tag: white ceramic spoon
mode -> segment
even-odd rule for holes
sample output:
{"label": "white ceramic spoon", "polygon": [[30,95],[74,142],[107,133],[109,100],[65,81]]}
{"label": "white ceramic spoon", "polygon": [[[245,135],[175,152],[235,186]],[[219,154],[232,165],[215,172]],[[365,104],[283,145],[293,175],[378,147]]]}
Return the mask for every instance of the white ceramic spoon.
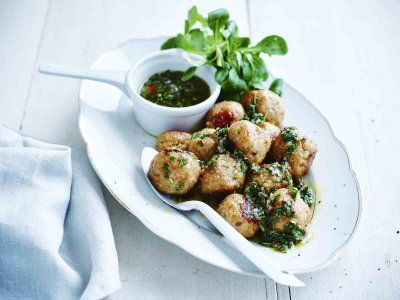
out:
{"label": "white ceramic spoon", "polygon": [[149,184],[156,194],[167,204],[179,210],[184,211],[198,210],[207,218],[230,243],[234,247],[240,252],[264,273],[278,283],[283,285],[300,287],[305,284],[293,275],[283,270],[267,257],[260,252],[256,247],[239,233],[228,223],[213,209],[202,201],[186,201],[181,203],[177,203],[171,199],[168,195],[164,195],[158,192],[151,183],[147,176],[152,159],[156,156],[157,151],[152,148],[147,147],[142,150],[141,161],[143,170]]}

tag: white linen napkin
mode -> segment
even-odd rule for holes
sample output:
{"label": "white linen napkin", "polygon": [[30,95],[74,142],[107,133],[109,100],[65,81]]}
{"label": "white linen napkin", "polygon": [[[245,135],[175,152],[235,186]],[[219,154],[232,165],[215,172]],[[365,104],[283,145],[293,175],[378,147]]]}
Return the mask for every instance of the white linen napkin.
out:
{"label": "white linen napkin", "polygon": [[110,294],[120,287],[118,261],[109,216],[99,182],[90,165],[85,151],[47,143],[23,136],[0,125],[0,299],[100,299]]}

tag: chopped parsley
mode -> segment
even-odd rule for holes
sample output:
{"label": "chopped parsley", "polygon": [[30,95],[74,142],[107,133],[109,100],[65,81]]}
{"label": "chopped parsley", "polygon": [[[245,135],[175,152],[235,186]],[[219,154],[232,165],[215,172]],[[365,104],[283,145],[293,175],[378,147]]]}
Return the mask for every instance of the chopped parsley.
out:
{"label": "chopped parsley", "polygon": [[301,197],[304,202],[310,207],[314,204],[315,200],[314,194],[311,188],[307,185],[302,182],[298,185],[298,189]]}
{"label": "chopped parsley", "polygon": [[294,152],[297,148],[300,138],[296,128],[294,127],[285,127],[281,132],[286,148],[285,152],[283,154],[283,159],[286,159],[290,157]]}
{"label": "chopped parsley", "polygon": [[211,136],[211,133],[202,132],[200,131],[201,132],[196,132],[192,134],[191,139],[191,140],[198,139],[203,139],[203,138]]}
{"label": "chopped parsley", "polygon": [[290,196],[294,199],[296,198],[298,191],[298,189],[297,188],[293,186],[289,186],[288,189]]}
{"label": "chopped parsley", "polygon": [[237,162],[239,166],[239,168],[242,173],[246,173],[246,172],[248,168],[246,162],[243,160],[237,160]]}
{"label": "chopped parsley", "polygon": [[273,222],[277,220],[278,218],[286,216],[287,217],[293,217],[294,215],[294,211],[293,211],[290,203],[286,201],[283,201],[281,204],[274,209],[272,211],[271,216],[270,214],[271,219]]}
{"label": "chopped parsley", "polygon": [[208,164],[206,164],[209,169],[211,169],[215,167],[216,166],[216,162],[218,158],[218,155],[216,155],[212,157],[207,163]]}
{"label": "chopped parsley", "polygon": [[222,127],[224,128],[219,128],[216,130],[217,138],[217,152],[222,154],[229,153],[228,145],[228,141],[227,136],[228,128],[226,127]]}
{"label": "chopped parsley", "polygon": [[265,169],[263,168],[262,167],[261,171],[266,171],[270,173],[273,177],[273,181],[278,182],[286,183],[289,185],[293,184],[292,183],[292,177],[290,173],[290,168],[289,164],[285,161],[281,163],[276,162],[268,165]]}
{"label": "chopped parsley", "polygon": [[245,155],[244,154],[241,150],[235,149],[232,155],[235,159],[245,159]]}
{"label": "chopped parsley", "polygon": [[260,221],[264,220],[265,214],[265,210],[267,203],[269,197],[268,192],[265,188],[261,186],[255,181],[254,181],[249,184],[245,187],[244,193],[246,200],[247,205],[246,205],[244,213],[246,219],[252,220],[256,220]]}
{"label": "chopped parsley", "polygon": [[257,113],[256,111],[257,101],[257,93],[255,93],[254,96],[253,103],[246,106],[246,111],[245,115],[243,119],[246,120],[247,120],[258,125],[259,124],[265,121],[265,115],[261,113]]}
{"label": "chopped parsley", "polygon": [[260,174],[264,169],[262,167],[255,163],[252,163],[250,169],[251,167],[251,171],[255,174]]}
{"label": "chopped parsley", "polygon": [[188,162],[188,158],[184,157],[179,157],[178,160],[178,166],[181,167],[185,166]]}
{"label": "chopped parsley", "polygon": [[183,182],[179,182],[177,187],[176,190],[178,192],[183,191],[181,190],[185,187],[185,183]]}
{"label": "chopped parsley", "polygon": [[199,165],[202,170],[207,164],[205,161],[201,160],[199,160]]}
{"label": "chopped parsley", "polygon": [[275,204],[280,198],[280,194],[276,194],[270,201],[271,204]]}
{"label": "chopped parsley", "polygon": [[163,166],[164,176],[165,178],[169,178],[170,174],[169,165],[166,163],[165,162]]}
{"label": "chopped parsley", "polygon": [[263,241],[261,244],[279,251],[282,252],[287,252],[290,248],[299,243],[304,239],[306,235],[306,230],[299,228],[296,224],[292,222],[288,222],[288,223],[284,225],[284,230],[279,232],[280,231],[266,230],[261,230],[262,239]]}

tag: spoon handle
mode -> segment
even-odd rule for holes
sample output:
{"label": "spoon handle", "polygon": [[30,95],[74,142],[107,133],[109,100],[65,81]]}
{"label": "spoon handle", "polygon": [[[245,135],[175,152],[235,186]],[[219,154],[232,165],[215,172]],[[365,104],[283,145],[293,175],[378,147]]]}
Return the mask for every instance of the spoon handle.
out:
{"label": "spoon handle", "polygon": [[282,272],[277,265],[263,254],[250,242],[239,233],[228,223],[214,210],[211,207],[204,203],[199,201],[188,201],[177,205],[181,208],[190,208],[198,210],[210,221],[231,244],[247,258],[264,273],[278,283],[290,286],[304,286],[303,282],[293,275],[286,272]]}
{"label": "spoon handle", "polygon": [[126,81],[126,71],[120,71],[102,70],[90,68],[72,66],[62,65],[49,64],[45,64],[39,64],[38,70],[41,73],[74,78],[91,80],[98,81],[110,84],[115,86],[127,94]]}

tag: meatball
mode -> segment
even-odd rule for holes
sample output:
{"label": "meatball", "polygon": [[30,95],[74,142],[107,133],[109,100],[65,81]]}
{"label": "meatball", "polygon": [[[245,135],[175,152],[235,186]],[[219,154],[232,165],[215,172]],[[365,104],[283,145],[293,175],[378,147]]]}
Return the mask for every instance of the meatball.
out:
{"label": "meatball", "polygon": [[205,194],[214,195],[225,195],[233,192],[243,187],[245,180],[246,164],[242,161],[237,161],[229,156],[224,154],[220,154],[212,157],[212,159],[208,162],[200,179],[200,189],[201,193]]}
{"label": "meatball", "polygon": [[262,129],[264,129],[271,140],[271,142],[278,136],[280,132],[280,128],[276,126],[271,123],[267,122],[260,122],[262,123],[258,124]]}
{"label": "meatball", "polygon": [[249,220],[245,217],[244,210],[244,206],[246,205],[246,201],[245,196],[239,194],[233,193],[235,194],[228,195],[219,205],[217,212],[233,227],[242,235],[247,238],[253,237],[258,230],[259,226],[257,221],[253,220]]}
{"label": "meatball", "polygon": [[210,128],[206,128],[202,130],[193,134],[189,142],[188,151],[193,153],[201,160],[208,161],[216,153],[217,149],[217,138],[215,133],[215,129]]}
{"label": "meatball", "polygon": [[264,160],[269,149],[271,144],[271,141],[267,134],[265,130],[249,121],[245,120],[241,120],[234,123],[229,127],[228,132],[228,138],[231,144],[237,149],[243,152],[244,156],[248,159],[249,162],[259,164]]}
{"label": "meatball", "polygon": [[286,160],[289,164],[291,168],[293,176],[297,178],[303,177],[308,171],[318,150],[317,145],[311,140],[305,136],[294,127],[285,127],[272,144],[270,154],[272,161],[279,161]]}
{"label": "meatball", "polygon": [[210,128],[219,128],[229,126],[230,124],[243,118],[245,113],[243,106],[239,103],[234,101],[224,101],[214,105],[208,112],[206,116],[206,126]]}
{"label": "meatball", "polygon": [[148,176],[155,188],[159,191],[167,194],[182,195],[186,193],[195,186],[200,176],[201,171],[200,162],[194,154],[177,149],[169,149],[158,153],[152,160]]}
{"label": "meatball", "polygon": [[250,182],[256,181],[259,185],[271,191],[281,188],[287,187],[293,184],[292,177],[290,173],[290,169],[289,164],[285,162],[281,164],[276,162],[277,163],[267,164],[262,165],[254,171],[253,169],[253,174],[251,178]]}
{"label": "meatball", "polygon": [[170,130],[162,133],[157,137],[156,141],[156,145],[155,147],[157,151],[161,151],[165,150],[169,148],[176,148],[182,150],[187,150],[191,135],[190,133],[178,131]]}
{"label": "meatball", "polygon": [[275,209],[280,206],[287,204],[290,206],[292,212],[292,216],[281,216],[273,223],[273,227],[275,230],[282,231],[287,223],[292,222],[296,224],[300,228],[304,229],[308,224],[311,218],[311,211],[308,205],[304,202],[300,196],[300,193],[297,192],[294,198],[287,188],[282,188],[275,191],[272,195],[272,197],[275,201]]}
{"label": "meatball", "polygon": [[267,137],[267,147],[268,151],[269,151],[273,141],[276,139],[280,132],[280,128],[276,126],[271,123],[267,122],[261,122],[259,125],[264,131]]}
{"label": "meatball", "polygon": [[269,122],[279,127],[284,117],[284,111],[283,100],[276,94],[271,91],[267,90],[254,90],[245,94],[242,99],[242,105],[247,109],[248,104],[255,104],[255,109],[257,113],[262,113],[265,117],[265,121]]}

